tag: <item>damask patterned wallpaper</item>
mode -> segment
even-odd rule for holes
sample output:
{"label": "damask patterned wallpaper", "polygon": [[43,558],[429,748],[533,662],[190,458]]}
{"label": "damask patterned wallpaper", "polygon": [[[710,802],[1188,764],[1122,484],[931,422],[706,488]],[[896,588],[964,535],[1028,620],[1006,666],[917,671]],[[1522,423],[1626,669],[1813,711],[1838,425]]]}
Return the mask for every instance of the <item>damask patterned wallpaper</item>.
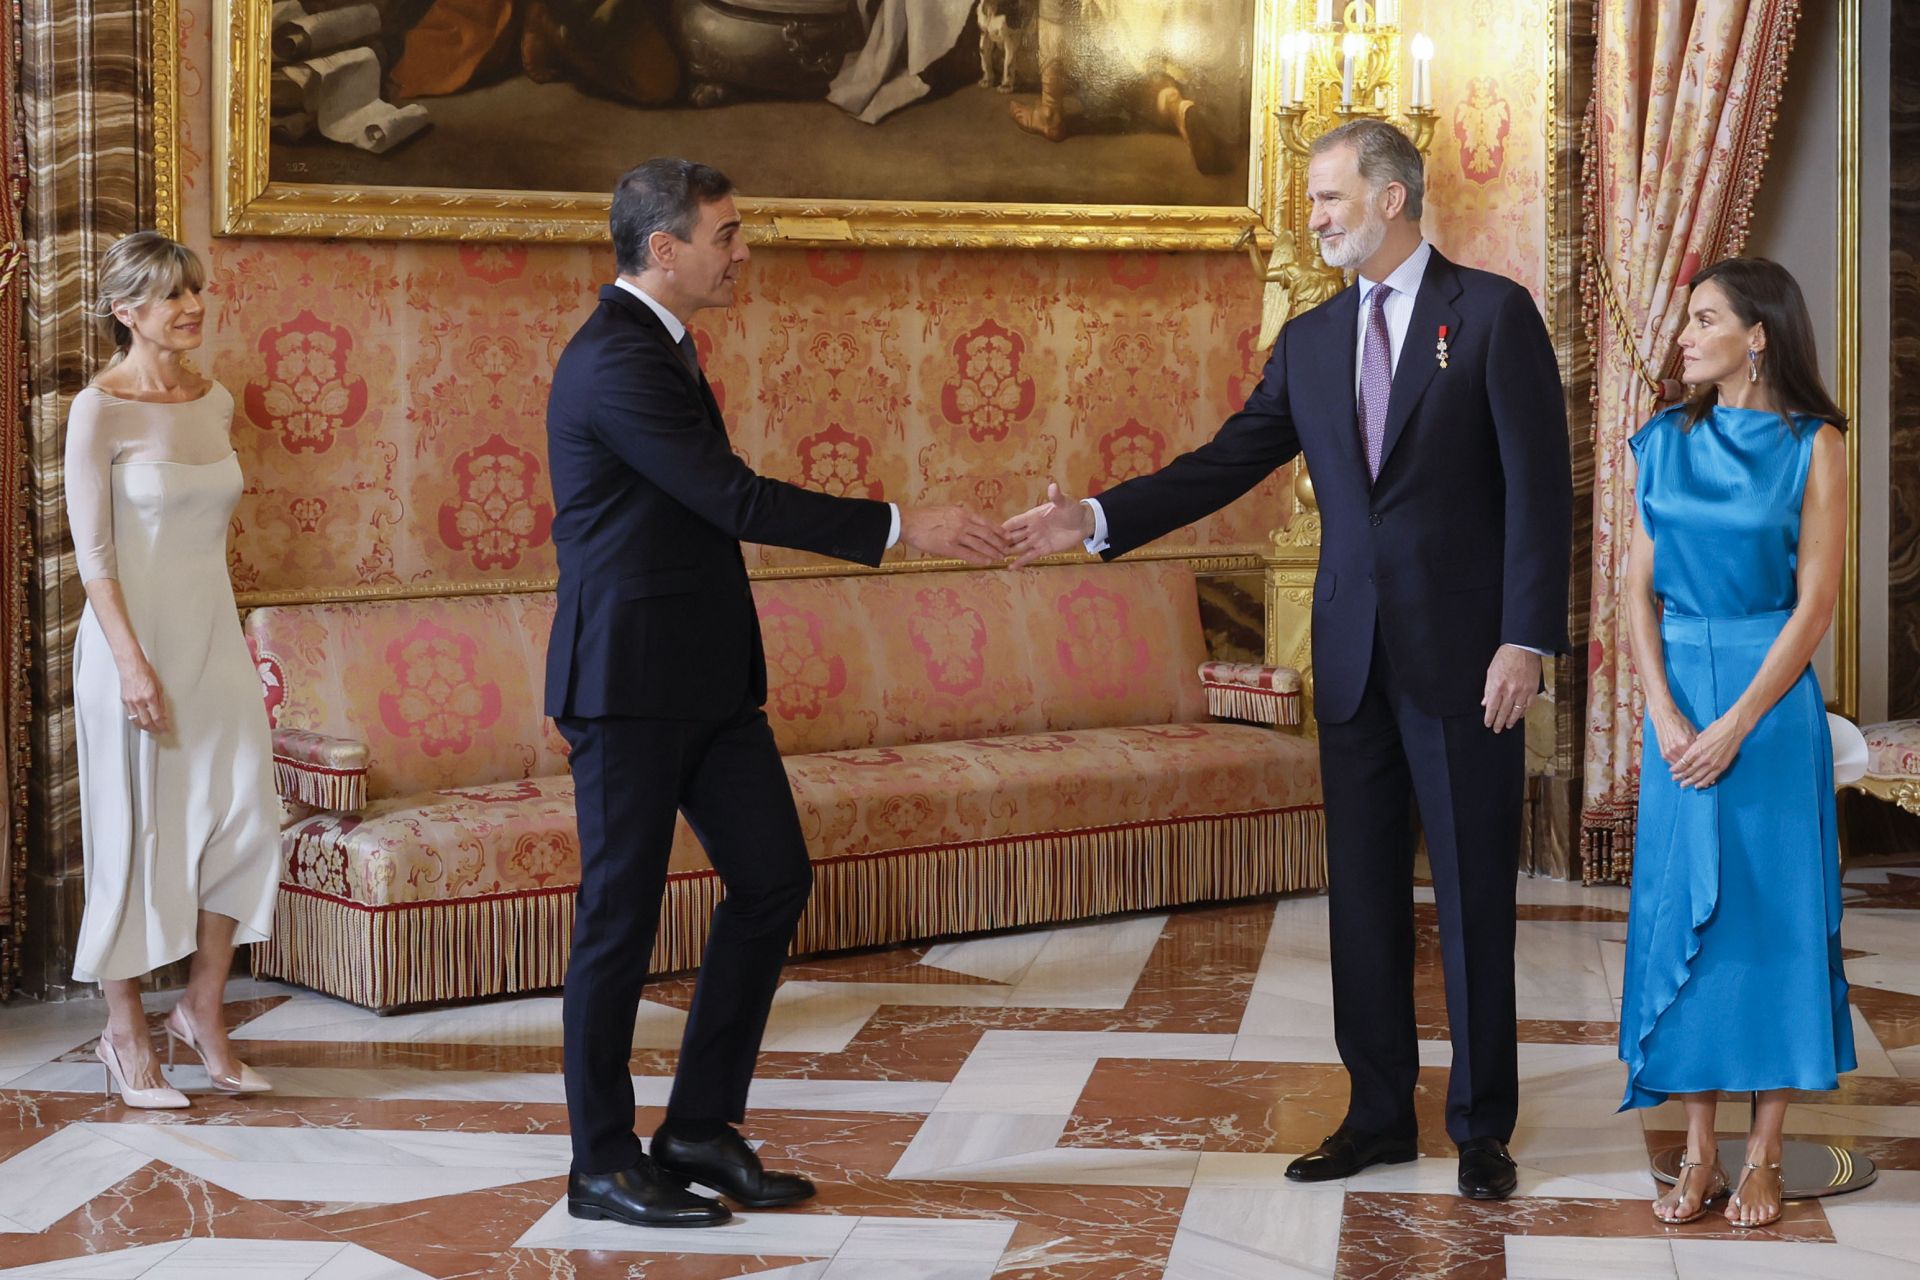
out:
{"label": "damask patterned wallpaper", "polygon": [[[554,360],[613,270],[610,249],[216,239],[209,237],[210,0],[186,0],[181,21],[185,237],[209,258],[214,312],[202,365],[232,389],[239,407],[234,436],[249,483],[235,522],[233,574],[245,593],[534,578],[553,572],[542,409]],[[917,502],[962,501],[1009,514],[1038,500],[1049,477],[1094,494],[1202,442],[1243,400],[1259,374],[1257,285],[1244,255],[761,251],[756,254],[734,309],[700,317],[695,337],[742,456],[764,473],[833,492]],[[1547,0],[1474,0],[1426,6],[1425,23],[1442,50],[1434,74],[1442,118],[1430,164],[1428,232],[1445,253],[1518,279],[1545,295]],[[1283,516],[1278,479],[1169,542],[1207,546],[1256,544]],[[794,554],[758,548],[752,563],[794,564]]]}

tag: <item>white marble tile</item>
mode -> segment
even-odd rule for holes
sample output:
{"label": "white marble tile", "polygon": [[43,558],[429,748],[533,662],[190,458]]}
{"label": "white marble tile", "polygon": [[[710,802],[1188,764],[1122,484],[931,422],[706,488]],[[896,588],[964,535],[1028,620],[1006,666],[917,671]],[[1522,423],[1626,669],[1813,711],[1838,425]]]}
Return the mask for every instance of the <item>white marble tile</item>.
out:
{"label": "white marble tile", "polygon": [[1876,1033],[1859,1008],[1850,1007],[1859,1075],[1867,1077],[1897,1077],[1902,1073],[1883,1046]]}
{"label": "white marble tile", "polygon": [[571,1151],[566,1134],[515,1134],[409,1130],[357,1130],[177,1124],[89,1124],[70,1128],[84,1129],[250,1199],[397,1204],[560,1176],[570,1166]]}
{"label": "white marble tile", "polygon": [[1071,1186],[1185,1187],[1191,1184],[1199,1153],[1191,1151],[1079,1148],[1055,1146],[917,1174],[919,1180]]}
{"label": "white marble tile", "polygon": [[934,1222],[909,1218],[864,1217],[860,1220],[822,1274],[822,1280],[991,1280],[1017,1224],[1005,1219],[951,1219]]}
{"label": "white marble tile", "polygon": [[[339,1000],[304,991],[233,1031],[235,1040],[263,1040],[405,1044],[433,1043],[555,1047],[562,1043],[560,997],[535,997],[452,1008],[383,1016]],[[649,1001],[642,1004],[637,1018],[634,1043],[636,1048],[678,1048],[684,1026],[685,1012]]]}
{"label": "white marble tile", "polygon": [[1167,925],[1165,915],[1150,915],[1055,930],[1015,985],[1009,1004],[1077,1008],[1119,1008],[1125,1005]]}
{"label": "white marble tile", "polygon": [[1070,1114],[1066,1112],[1044,1117],[1011,1113],[957,1113],[937,1111],[926,1117],[888,1175],[891,1180],[934,1179],[953,1169],[968,1168],[1012,1156],[1049,1150],[1059,1142]]}
{"label": "white marble tile", "polygon": [[1874,956],[1850,959],[1845,962],[1846,977],[1852,985],[1896,992],[1911,995],[1920,995],[1920,961],[1913,958]]}
{"label": "white marble tile", "polygon": [[81,1124],[70,1124],[0,1163],[0,1206],[4,1206],[6,1218],[18,1228],[34,1233],[43,1231],[148,1164],[153,1159]]}
{"label": "white marble tile", "polygon": [[[1849,908],[1842,917],[1842,941],[1847,949],[1869,952],[1878,957],[1920,961],[1920,933],[1915,926],[1920,923],[1920,911]],[[1849,976],[1856,961],[1847,961]]]}
{"label": "white marble tile", "polygon": [[1888,1051],[1888,1059],[1903,1078],[1920,1078],[1920,1044]]}
{"label": "white marble tile", "polygon": [[1508,1280],[1675,1280],[1676,1272],[1672,1253],[1667,1240],[1605,1237],[1522,1236],[1510,1235],[1504,1240]]}
{"label": "white marble tile", "polygon": [[711,1256],[836,1258],[861,1228],[872,1225],[875,1232],[860,1246],[868,1260],[881,1260],[888,1254],[913,1248],[901,1238],[908,1232],[921,1232],[925,1242],[955,1244],[967,1250],[966,1258],[983,1257],[997,1238],[996,1259],[1015,1225],[1010,1221],[991,1219],[898,1218],[846,1216],[817,1213],[742,1213],[719,1227],[690,1231],[659,1231],[603,1221],[578,1220],[568,1216],[563,1197],[513,1244],[516,1249],[599,1250],[614,1252],[692,1254]]}
{"label": "white marble tile", "polygon": [[1881,1169],[1876,1182],[1861,1191],[1822,1199],[1821,1207],[1838,1243],[1871,1253],[1911,1259],[1920,1255],[1920,1171]]}
{"label": "white marble tile", "polygon": [[1605,1021],[1612,1016],[1612,995],[1602,951],[1602,938],[1610,936],[1619,926],[1594,922],[1520,920],[1516,930],[1515,971],[1517,1016],[1522,1019]]}
{"label": "white marble tile", "polygon": [[142,1280],[310,1280],[314,1273],[337,1257],[347,1247],[338,1241],[325,1241],[221,1238],[196,1238],[185,1241],[182,1246],[144,1274]]}
{"label": "white marble tile", "polygon": [[1517,1163],[1533,1177],[1523,1179],[1526,1194],[1543,1197],[1652,1199],[1656,1190],[1649,1164],[1644,1131],[1635,1117],[1627,1115],[1608,1127],[1588,1129],[1517,1128],[1509,1147]]}
{"label": "white marble tile", "polygon": [[1898,1259],[1837,1244],[1802,1242],[1674,1239],[1671,1244],[1678,1280],[1920,1280],[1920,1262]]}
{"label": "white marble tile", "polygon": [[1196,1172],[1196,1186],[1189,1192],[1173,1242],[1166,1273],[1168,1280],[1222,1280],[1268,1276],[1333,1276],[1337,1265],[1343,1194],[1334,1188],[1265,1180],[1259,1185],[1225,1185],[1218,1170],[1209,1170],[1204,1184]]}
{"label": "white marble tile", "polygon": [[0,1280],[140,1280],[163,1260],[183,1247],[186,1241],[173,1241],[14,1267],[0,1266]]}
{"label": "white marble tile", "polygon": [[[460,1101],[564,1104],[564,1081],[559,1072],[530,1073],[437,1071],[409,1068],[274,1067],[270,1073],[277,1097],[348,1098],[375,1101]],[[940,1082],[762,1078],[751,1084],[749,1109],[917,1114],[931,1110],[947,1086]],[[97,1092],[101,1083],[98,1063],[56,1062],[32,1069],[11,1087],[22,1092]],[[664,1106],[673,1085],[671,1076],[633,1077],[637,1106]],[[211,1089],[205,1068],[197,1063],[165,1070],[170,1083],[191,1094]]]}
{"label": "white marble tile", "polygon": [[1577,881],[1565,881],[1545,877],[1521,875],[1516,883],[1516,901],[1524,905],[1596,907],[1624,911],[1628,909],[1630,891],[1626,886],[1584,885]]}
{"label": "white marble tile", "polygon": [[1052,930],[1038,929],[1023,932],[937,944],[929,948],[919,964],[1009,985],[1018,981],[1047,943]]}

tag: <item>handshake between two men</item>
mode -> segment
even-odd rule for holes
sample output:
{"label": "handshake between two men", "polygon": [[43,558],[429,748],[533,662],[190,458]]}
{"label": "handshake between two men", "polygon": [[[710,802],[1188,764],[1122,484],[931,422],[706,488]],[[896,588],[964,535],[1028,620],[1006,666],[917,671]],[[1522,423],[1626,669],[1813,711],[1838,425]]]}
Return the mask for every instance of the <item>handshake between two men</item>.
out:
{"label": "handshake between two men", "polygon": [[1084,544],[1096,532],[1093,510],[1086,504],[1068,497],[1056,482],[1048,481],[1046,501],[997,525],[987,517],[958,504],[901,510],[901,542],[929,554],[952,557],[982,568],[1003,563],[1012,557],[1011,568],[1021,568],[1046,555],[1067,551]]}

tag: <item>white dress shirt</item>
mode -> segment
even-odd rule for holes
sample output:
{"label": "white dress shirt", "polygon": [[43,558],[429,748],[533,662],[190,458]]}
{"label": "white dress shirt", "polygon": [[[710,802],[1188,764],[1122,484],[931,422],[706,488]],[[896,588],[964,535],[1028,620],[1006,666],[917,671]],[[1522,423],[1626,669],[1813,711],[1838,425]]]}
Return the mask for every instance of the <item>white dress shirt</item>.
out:
{"label": "white dress shirt", "polygon": [[[637,297],[650,308],[665,326],[673,342],[678,346],[688,329],[674,314],[638,286],[625,277],[618,277],[614,285]],[[901,514],[898,504],[889,502],[891,517],[890,531],[885,546],[889,550],[898,543],[901,532]]]}

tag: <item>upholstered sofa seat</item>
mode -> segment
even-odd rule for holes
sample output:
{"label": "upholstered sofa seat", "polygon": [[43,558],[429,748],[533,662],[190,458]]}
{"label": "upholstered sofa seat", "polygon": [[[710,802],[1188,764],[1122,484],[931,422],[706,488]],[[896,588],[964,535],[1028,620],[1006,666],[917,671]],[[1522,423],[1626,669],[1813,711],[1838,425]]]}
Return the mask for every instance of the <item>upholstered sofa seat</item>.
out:
{"label": "upholstered sofa seat", "polygon": [[[1300,734],[1207,718],[1210,697],[1272,721],[1299,722],[1300,679],[1272,668],[1207,668],[1191,571],[1179,563],[1062,567],[1019,573],[890,574],[756,583],[770,672],[769,709],[815,867],[816,889],[795,945],[806,953],[1322,885],[1325,872],[1317,752]],[[283,833],[285,876],[275,938],[256,949],[256,968],[378,1008],[554,986],[562,980],[580,862],[564,743],[540,714],[539,674],[552,597],[531,595],[262,608],[247,620],[275,725],[283,792],[303,804]],[[684,820],[676,837],[654,971],[695,966],[721,885]]]}

